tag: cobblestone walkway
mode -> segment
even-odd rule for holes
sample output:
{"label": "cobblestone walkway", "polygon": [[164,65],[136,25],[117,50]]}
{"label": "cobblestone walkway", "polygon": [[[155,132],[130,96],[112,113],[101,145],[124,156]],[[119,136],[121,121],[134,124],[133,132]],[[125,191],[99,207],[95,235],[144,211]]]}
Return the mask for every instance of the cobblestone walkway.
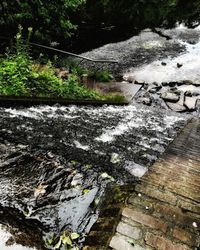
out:
{"label": "cobblestone walkway", "polygon": [[147,174],[141,178],[140,183],[136,185],[135,191],[130,196],[125,207],[123,208],[121,220],[117,227],[116,232],[110,243],[111,249],[120,250],[139,250],[146,249],[173,250],[200,249],[200,120],[196,119],[188,124],[182,132],[169,147],[161,159],[152,166]]}

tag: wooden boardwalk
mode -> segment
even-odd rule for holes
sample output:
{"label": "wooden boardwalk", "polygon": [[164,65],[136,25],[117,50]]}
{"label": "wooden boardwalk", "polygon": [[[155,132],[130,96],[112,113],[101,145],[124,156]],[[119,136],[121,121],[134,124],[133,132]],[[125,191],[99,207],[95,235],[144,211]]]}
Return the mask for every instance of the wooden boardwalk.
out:
{"label": "wooden boardwalk", "polygon": [[117,250],[139,250],[146,249],[169,250],[175,250],[200,249],[200,119],[194,119],[187,125],[181,133],[168,148],[160,160],[154,164],[146,175],[141,178],[140,183],[136,185],[135,190],[129,197],[125,206],[122,210],[121,219],[117,227],[115,234],[111,239],[109,248]]}

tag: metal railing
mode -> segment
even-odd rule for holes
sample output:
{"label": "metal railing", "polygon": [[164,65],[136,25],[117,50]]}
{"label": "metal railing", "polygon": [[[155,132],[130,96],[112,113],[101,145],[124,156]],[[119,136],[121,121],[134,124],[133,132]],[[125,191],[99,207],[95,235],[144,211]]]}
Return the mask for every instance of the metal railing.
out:
{"label": "metal railing", "polygon": [[[96,59],[92,59],[85,56],[80,55],[73,53],[63,50],[54,48],[49,46],[43,45],[36,43],[30,42],[29,44],[33,46],[34,46],[50,50],[58,52],[63,54],[67,54],[67,55],[82,59],[82,60],[86,60],[91,62],[100,63],[109,63],[107,64],[114,63],[118,63],[118,61],[116,60]],[[12,39],[7,37],[1,36],[0,36],[1,39],[11,40]],[[24,41],[26,40],[24,39],[23,39]]]}

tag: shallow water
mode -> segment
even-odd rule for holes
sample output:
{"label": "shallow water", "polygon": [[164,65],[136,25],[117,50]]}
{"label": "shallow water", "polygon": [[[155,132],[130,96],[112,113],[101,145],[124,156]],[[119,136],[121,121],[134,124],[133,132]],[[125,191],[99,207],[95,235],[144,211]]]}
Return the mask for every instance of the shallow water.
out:
{"label": "shallow water", "polygon": [[[191,31],[195,34],[195,38],[191,45],[191,34],[188,34],[187,40],[185,37],[190,30],[183,26],[180,26],[174,30],[174,33],[166,32],[172,35],[173,39],[176,39],[176,42],[185,47],[185,50],[174,57],[174,55],[165,57],[161,59],[157,59],[152,62],[143,65],[138,67],[130,68],[128,73],[125,74],[125,78],[131,75],[136,81],[149,83],[158,82],[156,83],[179,81],[188,80],[192,81],[196,83],[200,83],[200,72],[199,68],[200,62],[200,39],[199,41],[200,33],[200,27],[197,28]],[[182,64],[182,67],[177,68],[177,63]],[[161,62],[167,63],[164,67]],[[159,46],[158,44],[151,46]],[[177,33],[180,35],[177,37]]]}

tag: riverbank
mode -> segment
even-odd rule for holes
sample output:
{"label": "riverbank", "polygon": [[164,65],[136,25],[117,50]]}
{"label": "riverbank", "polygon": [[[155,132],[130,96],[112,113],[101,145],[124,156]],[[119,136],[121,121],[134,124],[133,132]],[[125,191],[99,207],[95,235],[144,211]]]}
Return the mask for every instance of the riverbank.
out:
{"label": "riverbank", "polygon": [[[174,29],[170,30],[160,30],[160,33],[165,35],[162,36],[149,30],[143,30],[140,34],[124,42],[109,44],[102,47],[83,54],[83,55],[98,59],[102,59],[111,58],[119,61],[118,65],[108,65],[104,67],[115,74],[121,77],[123,84],[131,83],[135,86],[141,86],[140,90],[133,99],[131,100],[145,105],[168,109],[178,112],[191,112],[195,115],[199,113],[200,91],[199,64],[200,28],[189,29],[181,25]],[[99,68],[98,64],[83,63],[85,67]]]}

